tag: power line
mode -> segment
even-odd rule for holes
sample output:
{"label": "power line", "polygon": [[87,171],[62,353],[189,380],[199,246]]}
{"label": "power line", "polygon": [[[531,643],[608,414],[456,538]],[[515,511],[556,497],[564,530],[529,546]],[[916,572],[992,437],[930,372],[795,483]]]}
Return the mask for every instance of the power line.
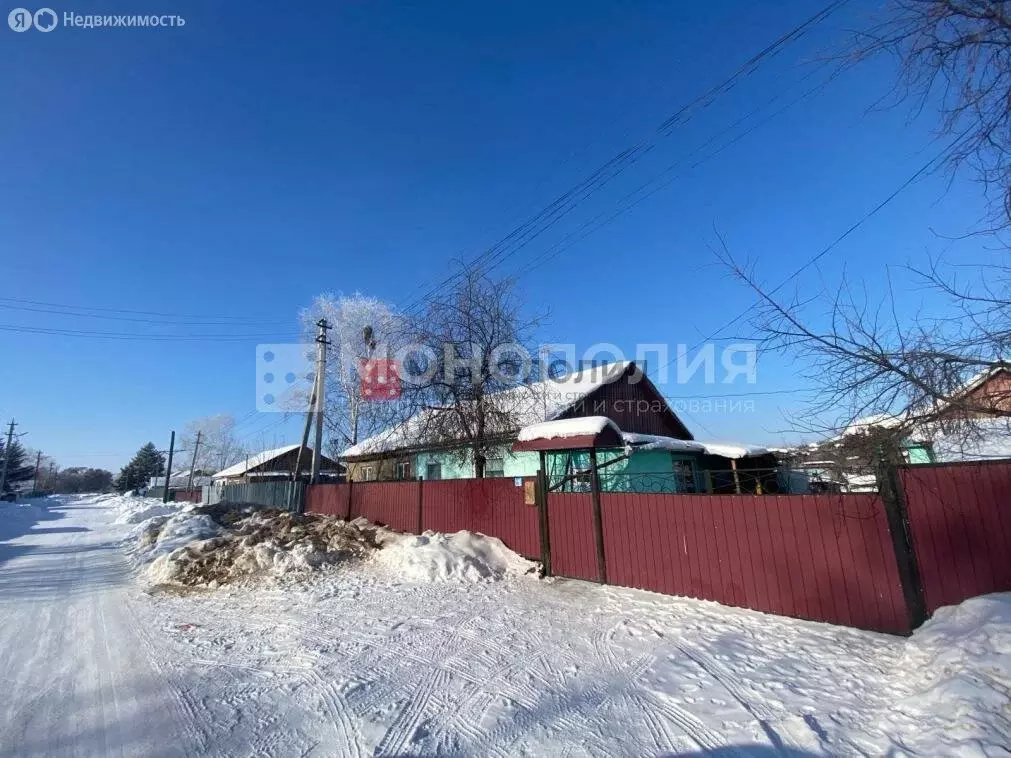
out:
{"label": "power line", "polygon": [[[484,265],[483,258],[495,265],[512,256],[553,225],[577,205],[608,183],[655,146],[660,139],[669,137],[675,128],[687,122],[696,106],[707,108],[721,95],[730,90],[738,80],[754,72],[762,61],[773,56],[806,33],[808,28],[822,21],[849,0],[835,0],[806,20],[786,32],[752,56],[727,78],[683,106],[659,125],[653,138],[643,140],[613,157],[582,181],[557,198],[532,218],[512,231],[508,235],[476,258],[471,265],[479,268]],[[409,313],[459,277],[460,273],[453,273],[401,310]],[[514,238],[523,240],[511,250],[508,245]],[[522,238],[543,221],[540,230]]]}
{"label": "power line", "polygon": [[[190,319],[209,319],[242,322],[247,324],[259,322],[258,320],[231,314],[210,315],[206,314],[187,314],[153,311],[113,308],[98,306],[82,306],[71,304],[40,301],[30,299],[7,297],[0,297],[0,301],[4,302],[85,311],[94,311],[106,313],[114,313],[162,317],[167,318]],[[280,323],[282,322],[265,320],[258,323]]]}
{"label": "power line", "polygon": [[[872,208],[827,245],[796,269],[767,294],[773,295],[823,258],[864,224],[882,210],[907,188],[944,161],[947,155],[952,152],[965,137],[968,132],[963,132],[938,153],[919,168],[886,197]],[[745,317],[758,306],[757,302],[746,308],[709,335],[688,348],[689,353],[704,344],[717,338],[719,334]],[[666,369],[676,358],[661,366]]]}
{"label": "power line", "polygon": [[137,340],[148,341],[196,341],[219,342],[236,341],[298,339],[287,332],[236,334],[149,334],[126,332],[110,332],[94,330],[82,330],[42,327],[14,324],[0,324],[0,331],[34,334],[45,334],[97,339]]}
{"label": "power line", "polygon": [[244,322],[219,320],[215,321],[182,321],[163,318],[150,318],[135,316],[120,316],[101,313],[78,312],[56,308],[15,305],[0,302],[0,308],[18,311],[50,314],[78,318],[89,318],[136,323],[147,323],[168,326],[212,326],[241,327],[278,325],[285,324],[290,326],[290,322],[282,321],[254,321]]}

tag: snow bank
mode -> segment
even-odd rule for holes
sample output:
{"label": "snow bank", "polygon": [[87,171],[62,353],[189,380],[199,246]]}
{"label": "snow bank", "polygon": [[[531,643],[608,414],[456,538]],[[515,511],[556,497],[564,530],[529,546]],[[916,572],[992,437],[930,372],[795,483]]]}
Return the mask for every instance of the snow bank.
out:
{"label": "snow bank", "polygon": [[426,532],[421,535],[401,535],[384,546],[376,555],[376,561],[386,569],[398,574],[405,580],[419,582],[453,581],[460,582],[477,582],[494,581],[531,572],[536,566],[507,548],[499,539],[467,531],[461,531],[453,534]]}
{"label": "snow bank", "polygon": [[163,503],[160,499],[154,498],[124,496],[110,502],[111,506],[119,512],[114,522],[121,524],[138,524],[151,518],[161,516],[170,516],[180,511],[182,504],[173,502]]}
{"label": "snow bank", "polygon": [[896,703],[896,711],[924,728],[925,733],[945,734],[948,754],[996,755],[1007,749],[1011,726],[1011,592],[970,599],[957,606],[941,608],[908,640],[905,657],[898,670],[914,672],[909,683],[910,695]]}
{"label": "snow bank", "polygon": [[[157,534],[144,556],[149,560],[155,555],[147,571],[147,580],[154,584],[174,584],[215,587],[248,579],[300,578],[323,567],[362,557],[376,548],[375,526],[350,524],[334,518],[315,515],[298,516],[274,510],[214,508],[203,507],[182,513],[160,523],[158,518],[148,520],[142,527]],[[142,543],[145,538],[142,533],[137,537]]]}
{"label": "snow bank", "polygon": [[131,538],[138,542],[132,554],[136,563],[141,564],[152,563],[193,542],[210,539],[221,534],[221,527],[209,516],[186,510],[171,516],[162,515],[147,519],[139,524],[131,533]]}

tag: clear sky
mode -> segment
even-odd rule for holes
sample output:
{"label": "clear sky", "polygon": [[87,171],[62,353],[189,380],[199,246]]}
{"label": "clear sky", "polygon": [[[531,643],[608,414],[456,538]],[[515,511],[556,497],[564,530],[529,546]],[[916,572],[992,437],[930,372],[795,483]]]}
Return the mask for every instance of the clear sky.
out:
{"label": "clear sky", "polygon": [[[656,126],[824,4],[794,0],[779,3],[562,0],[392,2],[341,0],[327,3],[144,2],[144,12],[182,15],[185,27],[0,31],[0,273],[0,415],[17,418],[26,443],[53,455],[60,464],[117,467],[148,439],[167,445],[168,432],[199,416],[231,412],[251,445],[295,441],[297,424],[254,412],[254,345],[295,337],[298,311],[320,291],[362,291],[404,307],[447,275],[451,258],[475,256],[620,151],[645,139],[657,142],[644,157],[543,235],[502,261],[495,274],[517,273],[531,309],[551,309],[544,338],[578,344],[611,341],[632,353],[636,343],[695,343],[753,303],[751,296],[713,261],[714,225],[767,282],[777,283],[884,199],[939,150],[932,113],[913,119],[909,107],[873,108],[895,80],[892,62],[872,60],[806,96],[833,71],[819,64],[849,29],[865,22],[878,4],[854,1],[659,140]],[[803,294],[836,281],[843,267],[877,294],[888,263],[901,264],[934,253],[973,257],[974,241],[953,247],[933,233],[961,234],[980,214],[979,188],[962,178],[933,174],[914,184],[795,282]],[[695,412],[684,417],[698,437],[780,442],[784,410],[801,407],[798,394],[755,395],[753,412]],[[802,386],[797,367],[773,355],[760,359],[757,385],[668,384],[664,391],[679,396],[791,390]],[[583,225],[615,212],[629,192],[660,175],[670,183],[582,239]],[[56,13],[136,13],[137,3],[83,1]],[[120,311],[76,310],[73,315],[14,299]],[[903,285],[901,308],[915,308],[923,294]],[[24,332],[24,327],[91,332],[92,336]],[[553,248],[558,254],[531,270],[531,263]],[[150,336],[119,340],[93,332]]]}

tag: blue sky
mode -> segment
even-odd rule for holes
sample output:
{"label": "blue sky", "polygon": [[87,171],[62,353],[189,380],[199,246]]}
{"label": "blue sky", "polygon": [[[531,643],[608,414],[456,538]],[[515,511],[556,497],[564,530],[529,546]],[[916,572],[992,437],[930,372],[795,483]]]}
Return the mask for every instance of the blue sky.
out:
{"label": "blue sky", "polygon": [[[362,291],[402,306],[447,275],[450,259],[475,256],[622,149],[655,135],[657,125],[789,28],[816,12],[821,3],[534,2],[397,4],[359,0],[291,6],[251,2],[144,4],[143,12],[180,14],[183,28],[0,32],[3,108],[0,112],[0,255],[5,297],[102,309],[91,316],[44,313],[46,307],[0,299],[0,325],[200,337],[189,341],[97,338],[0,330],[0,415],[18,418],[26,441],[67,465],[119,466],[146,440],[163,443],[189,419],[216,413],[235,414],[250,445],[295,440],[297,424],[254,413],[254,345],[294,337],[298,311],[319,291]],[[931,112],[913,119],[909,107],[871,108],[895,79],[892,62],[872,60],[762,123],[757,123],[825,79],[831,70],[817,64],[848,29],[866,21],[877,5],[854,1],[663,139],[642,160],[538,239],[503,262],[496,274],[517,273],[530,308],[551,310],[544,339],[575,343],[614,342],[632,353],[637,342],[694,343],[751,304],[753,299],[716,264],[709,248],[718,227],[736,254],[753,261],[764,281],[777,283],[886,197],[940,149]],[[959,235],[980,216],[980,189],[966,179],[938,174],[918,181],[795,283],[805,294],[837,280],[843,268],[879,295],[884,268],[943,253],[963,260],[983,255],[974,240],[952,245],[931,230]],[[797,395],[754,396],[754,412],[693,414],[684,419],[697,435],[767,443],[783,440],[783,412],[802,407]],[[666,173],[669,185],[529,272],[530,262],[676,162],[703,164]],[[759,362],[758,385],[707,388],[698,381],[664,388],[676,396],[783,390],[802,386],[796,365],[770,355]],[[139,12],[137,4],[96,2],[54,9],[84,14]],[[897,275],[902,311],[918,308],[924,295]],[[751,126],[754,130],[712,157],[708,153]],[[182,320],[148,313],[200,315]]]}

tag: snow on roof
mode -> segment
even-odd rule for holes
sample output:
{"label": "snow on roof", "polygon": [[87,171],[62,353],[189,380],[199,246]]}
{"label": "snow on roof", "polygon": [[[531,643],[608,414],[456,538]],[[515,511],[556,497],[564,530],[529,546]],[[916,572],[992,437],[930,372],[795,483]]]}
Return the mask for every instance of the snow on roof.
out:
{"label": "snow on roof", "polygon": [[620,434],[620,430],[611,419],[601,416],[590,416],[567,419],[548,421],[530,425],[521,429],[517,437],[518,441],[531,441],[541,439],[548,439],[587,436],[595,436],[609,426]]}
{"label": "snow on roof", "polygon": [[[619,379],[632,363],[625,361],[581,370],[556,378],[519,386],[491,395],[491,399],[507,409],[515,421],[509,428],[495,429],[490,433],[506,435],[536,423],[553,420],[601,386]],[[343,451],[340,457],[353,457],[388,452],[418,446],[453,443],[460,438],[452,435],[435,437],[428,424],[434,414],[447,412],[452,409],[433,408],[423,410],[401,423],[385,430]]]}
{"label": "snow on roof", "polygon": [[693,452],[719,456],[734,459],[768,454],[770,449],[760,446],[708,441],[686,440],[662,436],[632,433],[623,433],[622,437],[627,445],[641,451],[656,450],[666,450],[676,452]]}
{"label": "snow on roof", "polygon": [[247,458],[236,464],[220,471],[212,476],[212,479],[216,480],[244,475],[250,469],[256,467],[299,448],[300,444],[294,444],[275,449],[267,450],[251,455]]}
{"label": "snow on roof", "polygon": [[939,462],[1011,458],[1011,421],[1007,418],[979,419],[975,424],[977,432],[964,439],[960,434],[947,434],[942,430],[937,430],[933,437],[932,442],[935,458]]}

